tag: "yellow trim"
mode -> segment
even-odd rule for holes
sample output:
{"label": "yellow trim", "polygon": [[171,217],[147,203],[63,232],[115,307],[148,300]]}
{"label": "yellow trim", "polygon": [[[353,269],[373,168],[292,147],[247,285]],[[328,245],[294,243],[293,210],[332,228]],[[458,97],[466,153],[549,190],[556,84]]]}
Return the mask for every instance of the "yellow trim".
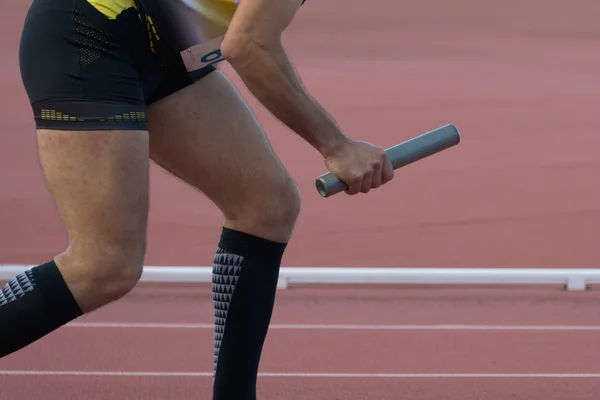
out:
{"label": "yellow trim", "polygon": [[137,8],[135,4],[134,0],[87,0],[91,5],[108,18],[113,20],[117,18],[124,10],[131,8]]}
{"label": "yellow trim", "polygon": [[203,15],[211,21],[225,28],[229,26],[237,6],[236,1],[234,0],[188,0],[184,1],[197,12]]}

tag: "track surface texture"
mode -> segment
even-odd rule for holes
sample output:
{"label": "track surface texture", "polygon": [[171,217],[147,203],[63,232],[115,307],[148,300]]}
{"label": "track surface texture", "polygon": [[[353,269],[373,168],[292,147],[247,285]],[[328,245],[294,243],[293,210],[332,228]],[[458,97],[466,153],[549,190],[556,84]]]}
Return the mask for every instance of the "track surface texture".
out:
{"label": "track surface texture", "polygon": [[[309,1],[286,34],[286,45],[306,86],[353,138],[387,147],[451,122],[461,130],[461,145],[398,171],[394,182],[366,196],[321,198],[314,188],[315,177],[326,171],[319,155],[269,115],[241,86],[242,93],[256,113],[280,157],[301,187],[304,207],[295,234],[284,259],[285,266],[597,268],[600,257],[600,134],[600,51],[599,9],[597,0],[561,1],[556,0],[417,2],[391,0],[357,1]],[[570,294],[559,289],[466,289],[321,287],[281,290],[261,366],[260,399],[563,400],[592,400],[600,397],[600,297],[597,291]],[[19,353],[0,360],[0,400],[88,399],[210,399],[212,348],[212,301],[207,287],[142,285],[124,299],[65,327]],[[67,238],[43,181],[36,152],[33,120],[18,72],[18,41],[28,2],[5,0],[0,4],[0,204],[0,264],[40,264],[64,249]],[[216,208],[202,196],[153,166],[147,265],[211,265],[222,221]],[[225,64],[224,71],[239,85],[236,75]]]}
{"label": "track surface texture", "polygon": [[[548,290],[450,289],[441,290],[394,288],[323,288],[297,288],[279,292],[277,304],[260,367],[259,395],[261,399],[416,399],[478,400],[482,399],[573,400],[596,399],[600,391],[600,293],[596,291],[581,293]],[[71,323],[20,352],[0,360],[0,399],[210,399],[212,358],[211,293],[208,287],[142,285],[121,301]]]}
{"label": "track surface texture", "polygon": [[[461,145],[398,171],[394,182],[366,196],[337,195],[324,200],[315,192],[314,179],[326,170],[319,155],[276,121],[243,90],[279,155],[302,189],[303,211],[283,264],[293,266],[496,267],[596,268],[600,257],[600,185],[596,184],[600,166],[600,81],[597,74],[600,67],[598,8],[596,0],[581,0],[570,4],[556,0],[529,0],[505,2],[461,0],[446,4],[436,1],[405,2],[396,0],[350,1],[333,0],[308,2],[285,36],[290,55],[310,92],[332,113],[351,137],[387,147],[448,123],[454,123],[462,133]],[[65,248],[66,235],[44,185],[37,159],[32,117],[18,72],[17,53],[20,30],[28,3],[18,0],[3,0],[0,10],[1,89],[0,150],[0,246],[2,263],[39,263]],[[218,210],[201,195],[153,167],[148,265],[210,265],[222,222]],[[239,80],[225,65],[225,71],[239,84]]]}

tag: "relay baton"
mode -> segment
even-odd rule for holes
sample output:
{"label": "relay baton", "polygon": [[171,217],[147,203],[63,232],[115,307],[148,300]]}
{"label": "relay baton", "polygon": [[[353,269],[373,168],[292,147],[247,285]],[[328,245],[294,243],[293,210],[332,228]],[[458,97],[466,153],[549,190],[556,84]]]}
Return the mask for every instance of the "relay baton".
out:
{"label": "relay baton", "polygon": [[[456,127],[451,123],[386,149],[385,152],[395,170],[419,160],[447,149],[456,145],[460,142],[460,134]],[[346,190],[347,186],[345,183],[339,180],[330,172],[329,172],[318,177],[316,181],[316,188],[320,195],[324,197],[328,197]]]}

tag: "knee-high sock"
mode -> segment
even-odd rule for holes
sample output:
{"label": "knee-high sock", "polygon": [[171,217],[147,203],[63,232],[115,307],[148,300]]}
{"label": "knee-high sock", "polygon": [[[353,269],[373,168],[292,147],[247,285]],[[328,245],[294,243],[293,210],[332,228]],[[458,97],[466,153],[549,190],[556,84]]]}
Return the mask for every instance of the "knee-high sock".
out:
{"label": "knee-high sock", "polygon": [[213,271],[213,294],[215,317],[214,385],[213,400],[256,400],[256,385],[258,368],[263,346],[271,319],[275,298],[280,265],[286,244],[271,241],[230,229],[224,228],[214,262]]}
{"label": "knee-high sock", "polygon": [[45,264],[35,267],[20,274],[7,283],[0,291],[0,358],[27,346],[81,315],[81,311],[53,260]]}

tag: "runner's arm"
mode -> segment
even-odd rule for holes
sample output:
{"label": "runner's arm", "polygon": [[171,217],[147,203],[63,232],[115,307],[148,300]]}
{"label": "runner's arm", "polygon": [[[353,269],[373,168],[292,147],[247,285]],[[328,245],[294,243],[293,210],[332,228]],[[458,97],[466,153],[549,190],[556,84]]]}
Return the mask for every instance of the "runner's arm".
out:
{"label": "runner's arm", "polygon": [[333,155],[350,140],[341,131],[333,120],[306,91],[284,49],[282,42],[282,33],[292,21],[303,0],[241,0],[221,46],[222,55],[231,65],[254,96],[277,118],[309,143],[325,157]]}

